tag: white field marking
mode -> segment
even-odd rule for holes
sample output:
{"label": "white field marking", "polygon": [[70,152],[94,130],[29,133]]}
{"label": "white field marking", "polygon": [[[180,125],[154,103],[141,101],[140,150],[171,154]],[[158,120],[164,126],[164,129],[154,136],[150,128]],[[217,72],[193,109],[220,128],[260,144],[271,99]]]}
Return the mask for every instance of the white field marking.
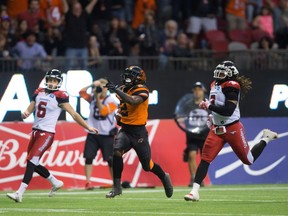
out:
{"label": "white field marking", "polygon": [[[69,173],[57,171],[49,171],[53,174],[57,176],[65,177],[73,179],[84,180],[86,180],[86,177],[83,175],[76,174],[72,173]],[[94,182],[102,183],[107,184],[111,184],[113,183],[112,180],[100,178],[95,177],[91,177],[91,180]]]}
{"label": "white field marking", "polygon": [[[59,213],[74,213],[97,214],[103,215],[107,214],[111,214],[120,215],[118,214],[125,215],[193,215],[214,216],[263,216],[263,214],[239,214],[235,213],[231,214],[225,213],[207,213],[179,212],[150,212],[144,211],[146,212],[136,211],[138,212],[132,211],[94,211],[82,209],[38,209],[32,208],[34,209],[28,208],[1,208],[0,210],[12,212],[37,212],[42,213],[40,212]],[[288,216],[286,215],[274,215],[276,214],[271,215],[265,214],[265,216]]]}
{"label": "white field marking", "polygon": [[[259,191],[266,190],[288,190],[288,187],[277,187],[263,186],[261,187],[241,188],[230,188],[226,187],[220,188],[206,187],[201,189],[201,192],[207,193],[205,192],[222,191],[254,191],[261,190]],[[57,192],[58,195],[76,195],[97,194],[106,194],[109,189],[100,189],[103,191],[61,191]],[[147,193],[163,193],[165,189],[147,189],[141,190],[127,189],[129,190],[124,190],[124,194],[128,194]],[[33,196],[37,195],[38,196],[43,196],[41,195],[47,196],[48,192],[29,192],[29,191],[25,193],[25,196]],[[174,192],[189,192],[189,188],[187,189],[174,189]],[[2,194],[6,196],[6,193],[0,193],[0,198]]]}
{"label": "white field marking", "polygon": [[[201,199],[201,201],[206,202],[240,202],[259,203],[288,203],[288,199],[279,201],[280,200],[256,200],[252,199],[250,200],[246,199],[244,200],[234,199],[234,200],[230,198],[228,199],[211,199],[203,198],[205,199]],[[115,198],[115,199],[126,200],[146,201],[159,201],[163,202],[164,201],[171,202],[179,201],[183,202],[184,200],[184,198],[180,199],[181,198],[173,198],[167,199],[163,193],[163,198],[139,198],[125,197],[125,195],[120,197]],[[78,196],[72,197],[73,196],[69,197],[69,200],[74,200],[72,199],[79,200],[91,200],[91,197],[80,197]],[[93,200],[101,200],[105,199],[104,195],[103,197],[93,197]],[[29,199],[43,199],[43,197],[29,197]],[[63,199],[63,197],[59,196],[54,196],[56,197],[52,199]]]}
{"label": "white field marking", "polygon": [[75,212],[83,213],[90,212],[85,209],[47,209],[43,208],[39,209],[35,208],[0,208],[0,211],[8,211],[12,212],[10,211],[19,212],[56,212],[61,213],[59,212],[64,213],[62,212],[71,213],[77,213]]}

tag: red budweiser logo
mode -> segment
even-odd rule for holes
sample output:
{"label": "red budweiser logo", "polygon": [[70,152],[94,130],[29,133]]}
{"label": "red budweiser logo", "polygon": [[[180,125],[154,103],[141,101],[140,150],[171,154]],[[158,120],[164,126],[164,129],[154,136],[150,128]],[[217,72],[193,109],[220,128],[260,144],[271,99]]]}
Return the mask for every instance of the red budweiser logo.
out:
{"label": "red budweiser logo", "polygon": [[[56,129],[57,132],[52,147],[44,153],[40,163],[47,167],[55,176],[65,178],[65,187],[74,187],[83,186],[83,182],[78,182],[85,180],[84,171],[83,167],[85,163],[83,156],[83,150],[86,137],[86,132],[79,126],[75,123],[59,122]],[[26,166],[27,148],[30,136],[26,131],[31,130],[32,124],[23,123],[11,124],[7,124],[0,125],[0,188],[4,189],[8,187],[11,188],[18,187],[19,180],[22,180],[24,170]],[[123,175],[123,180],[130,180],[132,186],[136,186],[139,182],[139,179],[142,169],[136,154],[133,150],[123,156],[125,167]],[[107,163],[103,161],[103,156],[99,153],[93,162],[95,167],[94,170],[95,175],[93,176],[91,180],[100,184],[112,184],[107,167]],[[147,127],[149,131],[149,136],[150,144],[152,143],[159,124],[159,120],[153,120],[148,122]]]}

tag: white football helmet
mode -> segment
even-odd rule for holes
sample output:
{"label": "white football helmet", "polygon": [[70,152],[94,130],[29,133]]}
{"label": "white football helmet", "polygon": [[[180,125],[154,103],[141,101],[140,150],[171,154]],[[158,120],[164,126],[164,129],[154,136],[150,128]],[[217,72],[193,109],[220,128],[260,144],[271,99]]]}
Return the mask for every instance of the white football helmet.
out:
{"label": "white football helmet", "polygon": [[212,76],[216,79],[222,80],[226,78],[228,78],[228,79],[239,74],[239,73],[238,69],[237,69],[232,61],[223,61],[223,62],[217,65],[214,71],[214,76]]}

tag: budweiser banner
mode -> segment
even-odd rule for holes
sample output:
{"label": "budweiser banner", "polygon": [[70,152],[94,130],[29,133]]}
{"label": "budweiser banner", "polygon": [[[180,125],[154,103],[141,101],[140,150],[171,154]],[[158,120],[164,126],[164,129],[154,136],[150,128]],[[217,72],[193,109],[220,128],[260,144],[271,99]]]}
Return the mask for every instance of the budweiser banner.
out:
{"label": "budweiser banner", "polygon": [[[279,182],[288,183],[288,174],[284,170],[288,165],[287,157],[288,147],[288,125],[287,127],[288,118],[248,118],[243,120],[247,135],[251,145],[259,139],[259,133],[264,126],[278,131],[282,135],[280,139],[268,145],[264,152],[264,156],[260,157],[254,166],[248,168],[241,164],[228,146],[221,151],[218,158],[211,165],[209,173],[212,183],[220,184],[247,183],[268,183]],[[56,129],[56,133],[54,142],[52,146],[43,156],[41,160],[41,164],[45,165],[55,176],[64,181],[66,188],[83,188],[85,183],[83,152],[84,143],[86,138],[86,131],[75,123],[58,121]],[[166,172],[169,172],[175,186],[186,186],[189,181],[189,175],[187,163],[182,161],[185,144],[185,134],[178,128],[173,120],[149,120],[147,125],[153,160],[161,165]],[[32,124],[20,122],[9,122],[0,124],[0,190],[13,190],[17,189],[23,177],[26,165],[26,151],[29,141]],[[122,180],[130,182],[132,187],[160,186],[161,182],[152,173],[148,173],[143,170],[135,152],[132,150],[124,155],[124,168]],[[94,167],[92,181],[97,186],[106,186],[112,184],[106,162],[104,162],[100,152],[94,160]],[[30,189],[43,189],[50,188],[50,184],[36,174],[28,188]],[[210,184],[209,178],[206,178],[205,183]]]}
{"label": "budweiser banner", "polygon": [[[75,123],[61,121],[57,123],[55,139],[51,148],[45,153],[41,159],[41,163],[49,169],[55,176],[64,181],[66,188],[79,188],[84,187],[85,182],[83,152],[84,144],[87,134],[82,127]],[[170,173],[172,179],[175,185],[187,185],[189,181],[189,174],[186,163],[182,162],[183,149],[185,148],[185,137],[183,132],[179,130],[173,120],[150,120],[147,125],[153,160],[161,165],[165,171]],[[26,165],[26,150],[28,145],[32,124],[20,122],[13,122],[9,123],[2,123],[0,126],[0,190],[17,189],[23,177]],[[148,173],[143,170],[141,165],[134,150],[130,150],[124,157],[124,162],[123,181],[129,181],[133,187],[145,187],[161,185],[161,182],[152,173]],[[97,186],[106,186],[112,184],[108,169],[107,163],[103,161],[100,151],[94,161],[94,165],[92,181]],[[45,180],[36,174],[29,186],[30,189],[36,189],[49,188],[50,184]]]}

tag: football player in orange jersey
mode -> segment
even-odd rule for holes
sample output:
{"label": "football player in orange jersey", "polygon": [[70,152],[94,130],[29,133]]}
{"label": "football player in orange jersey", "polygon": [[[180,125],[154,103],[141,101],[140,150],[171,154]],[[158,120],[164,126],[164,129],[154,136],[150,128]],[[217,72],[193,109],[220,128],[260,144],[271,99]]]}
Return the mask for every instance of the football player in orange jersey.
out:
{"label": "football player in orange jersey", "polygon": [[159,177],[163,184],[166,195],[169,199],[173,194],[173,188],[169,174],[164,172],[160,166],[152,161],[151,156],[151,151],[148,139],[148,133],[145,126],[148,116],[148,105],[149,89],[145,86],[146,80],[146,75],[143,69],[137,66],[131,66],[126,68],[122,76],[123,85],[118,88],[110,81],[105,85],[109,90],[115,92],[120,101],[120,106],[116,115],[117,121],[121,128],[115,139],[113,154],[113,189],[106,196],[106,198],[113,198],[118,195],[122,195],[121,176],[123,169],[123,162],[122,155],[133,148],[136,152],[144,170],[146,171],[150,171]]}

